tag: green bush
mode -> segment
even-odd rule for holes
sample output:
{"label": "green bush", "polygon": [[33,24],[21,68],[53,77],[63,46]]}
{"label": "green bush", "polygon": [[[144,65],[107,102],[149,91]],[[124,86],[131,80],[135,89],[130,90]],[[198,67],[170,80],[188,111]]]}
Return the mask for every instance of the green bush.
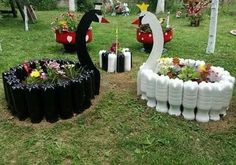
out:
{"label": "green bush", "polygon": [[[165,11],[169,11],[174,13],[178,10],[179,10],[183,9],[183,5],[182,0],[165,0]],[[157,0],[149,0],[149,2],[146,2],[150,4],[149,9],[150,11],[155,12],[156,7],[157,3]]]}
{"label": "green bush", "polygon": [[8,6],[9,6],[9,1],[7,0],[0,0],[0,6],[5,6],[3,7]]}
{"label": "green bush", "polygon": [[30,4],[34,6],[33,7],[37,10],[51,10],[56,9],[57,5],[57,0],[29,0]]}
{"label": "green bush", "polygon": [[94,8],[94,2],[95,4],[96,0],[77,0],[77,10],[79,11],[83,11],[81,12],[87,11]]}

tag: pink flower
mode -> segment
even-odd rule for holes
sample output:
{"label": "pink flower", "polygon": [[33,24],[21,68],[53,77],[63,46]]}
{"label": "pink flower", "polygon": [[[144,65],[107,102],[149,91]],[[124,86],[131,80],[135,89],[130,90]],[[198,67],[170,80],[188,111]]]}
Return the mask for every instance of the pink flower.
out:
{"label": "pink flower", "polygon": [[52,62],[51,60],[47,65],[48,68],[58,70],[60,69],[60,64],[55,61]]}
{"label": "pink flower", "polygon": [[46,79],[46,73],[42,72],[41,73],[40,78],[44,80]]}

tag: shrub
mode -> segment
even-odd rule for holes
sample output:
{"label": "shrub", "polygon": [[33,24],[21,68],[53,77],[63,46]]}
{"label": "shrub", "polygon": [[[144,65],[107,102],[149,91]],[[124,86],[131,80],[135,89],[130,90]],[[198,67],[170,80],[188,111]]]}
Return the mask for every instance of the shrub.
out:
{"label": "shrub", "polygon": [[56,9],[57,5],[57,0],[29,0],[30,4],[33,5],[34,8],[38,10],[51,10]]}
{"label": "shrub", "polygon": [[[177,9],[178,10],[179,10],[183,8],[183,4],[181,0],[165,0],[165,11],[170,11],[175,13]],[[150,11],[155,12],[156,7],[157,3],[158,0],[149,0],[150,8],[149,6],[150,10]]]}
{"label": "shrub", "polygon": [[[57,5],[57,1],[59,0],[21,0],[21,1],[23,5],[26,4],[26,5],[29,4],[33,5],[34,8],[38,10],[51,10],[56,9]],[[0,4],[3,4],[5,6],[10,6],[9,4],[9,0],[0,0]]]}
{"label": "shrub", "polygon": [[93,0],[77,0],[77,10],[80,11],[84,11],[82,12],[88,11],[89,11],[89,10],[94,8],[94,3],[97,1]]}

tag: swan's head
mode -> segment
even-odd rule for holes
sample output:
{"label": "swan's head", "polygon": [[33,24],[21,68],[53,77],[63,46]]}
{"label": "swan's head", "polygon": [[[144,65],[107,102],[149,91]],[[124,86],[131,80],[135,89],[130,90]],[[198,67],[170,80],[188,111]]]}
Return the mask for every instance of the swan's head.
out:
{"label": "swan's head", "polygon": [[150,6],[147,4],[143,3],[141,4],[137,4],[137,5],[141,11],[140,15],[139,13],[139,18],[131,23],[134,24],[139,25],[144,24],[149,24],[150,22],[149,17],[153,15],[148,11],[147,12],[147,8]]}
{"label": "swan's head", "polygon": [[101,10],[102,4],[103,3],[94,3],[95,7],[95,9],[90,12],[94,13],[91,15],[93,16],[92,19],[93,22],[105,23],[109,23],[109,21],[103,17]]}
{"label": "swan's head", "polygon": [[133,21],[132,24],[139,25],[144,24],[148,24],[153,23],[149,20],[153,20],[155,17],[155,15],[148,11],[144,11],[146,12],[142,12],[139,14],[139,18]]}
{"label": "swan's head", "polygon": [[140,17],[139,15],[141,22],[141,24],[149,24],[153,22],[151,20],[157,19],[156,18],[156,16],[150,12],[148,11],[140,13]]}
{"label": "swan's head", "polygon": [[96,10],[91,10],[90,13],[92,18],[91,18],[93,22],[104,23],[109,23],[109,21],[103,17],[101,10],[98,10],[94,9]]}

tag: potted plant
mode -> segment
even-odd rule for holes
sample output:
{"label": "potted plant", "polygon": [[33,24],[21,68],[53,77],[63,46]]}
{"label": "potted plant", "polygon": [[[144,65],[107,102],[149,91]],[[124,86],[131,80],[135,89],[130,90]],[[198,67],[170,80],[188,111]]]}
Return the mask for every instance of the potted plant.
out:
{"label": "potted plant", "polygon": [[[63,44],[66,52],[73,52],[77,49],[75,48],[76,40],[76,32],[78,21],[76,14],[74,12],[68,11],[70,12],[64,13],[62,14],[58,17],[51,23],[53,31],[55,32],[56,38],[56,42],[61,43]],[[92,28],[89,28],[85,39],[87,43],[91,42],[92,40],[93,35],[92,34]]]}
{"label": "potted plant", "polygon": [[[153,42],[153,38],[152,31],[148,24],[141,24],[137,29],[136,33],[136,37],[137,41],[143,44],[145,50],[149,52],[152,48]],[[164,24],[165,20],[166,19],[160,18],[160,20],[162,27],[163,31],[164,43],[166,43],[172,40],[173,38],[173,29],[170,27],[166,27],[165,22]]]}
{"label": "potted plant", "polygon": [[189,17],[190,21],[190,25],[196,27],[198,27],[200,24],[200,22],[202,19],[203,12],[205,8],[207,8],[211,1],[209,0],[202,0],[198,1],[189,1],[187,5],[186,6],[187,16]]}

